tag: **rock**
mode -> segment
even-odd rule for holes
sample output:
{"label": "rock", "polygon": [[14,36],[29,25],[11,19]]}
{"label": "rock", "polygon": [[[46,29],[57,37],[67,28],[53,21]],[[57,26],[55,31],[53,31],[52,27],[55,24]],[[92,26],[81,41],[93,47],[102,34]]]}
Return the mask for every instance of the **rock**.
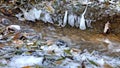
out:
{"label": "rock", "polygon": [[59,47],[63,46],[68,47],[67,43],[62,40],[57,40],[56,43],[57,46]]}
{"label": "rock", "polygon": [[6,26],[10,25],[11,24],[13,23],[8,19],[4,18],[2,18],[1,23]]}
{"label": "rock", "polygon": [[7,31],[12,31],[10,30],[17,32],[18,32],[22,29],[21,28],[19,25],[11,25],[6,28]]}

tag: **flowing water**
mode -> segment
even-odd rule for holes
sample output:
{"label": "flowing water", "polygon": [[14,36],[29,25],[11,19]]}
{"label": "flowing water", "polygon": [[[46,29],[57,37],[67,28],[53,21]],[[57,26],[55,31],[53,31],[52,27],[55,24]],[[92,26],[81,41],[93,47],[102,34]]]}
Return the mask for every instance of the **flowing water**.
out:
{"label": "flowing water", "polygon": [[[78,28],[71,27],[69,26],[62,28],[56,25],[49,24],[45,24],[41,22],[38,22],[30,24],[30,27],[34,29],[38,32],[42,32],[42,34],[44,37],[42,38],[47,39],[51,39],[55,40],[56,39],[60,39],[66,41],[68,44],[69,42],[70,47],[81,48],[79,49],[85,50],[83,49],[88,49],[88,51],[92,52],[94,50],[102,52],[112,56],[120,56],[119,49],[120,51],[120,35],[119,31],[120,27],[119,22],[114,24],[112,24],[112,29],[110,33],[111,34],[103,34],[103,30],[104,24],[105,23],[103,20],[103,23],[99,24],[101,21],[97,21],[97,23],[93,23],[93,28],[88,28],[88,29],[83,31]],[[114,48],[119,50],[117,51],[119,52],[111,52],[113,51],[109,48],[112,47],[108,45],[113,45],[113,50]],[[114,47],[114,45],[110,43],[114,43],[116,45],[118,45]],[[110,42],[106,42],[106,40],[108,41]]]}
{"label": "flowing water", "polygon": [[[25,21],[27,22],[21,22],[16,19],[17,18],[11,17],[12,18],[7,17],[14,23],[11,24],[16,24],[21,26],[24,29],[34,29],[36,33],[41,33],[42,36],[41,37],[42,39],[49,42],[48,45],[51,44],[51,40],[52,42],[56,42],[56,40],[63,40],[61,43],[67,45],[63,42],[67,42],[68,46],[72,49],[72,48],[78,49],[77,51],[79,52],[81,51],[88,50],[88,52],[82,53],[79,57],[79,54],[77,57],[76,53],[72,53],[75,58],[80,61],[80,60],[84,61],[82,58],[80,59],[80,57],[83,57],[83,58],[87,57],[87,59],[90,63],[90,60],[95,61],[98,63],[102,64],[100,65],[104,64],[103,60],[104,57],[106,61],[104,61],[110,64],[111,62],[113,66],[114,64],[119,66],[119,62],[118,63],[114,61],[118,61],[120,61],[116,59],[119,59],[120,53],[120,35],[119,31],[120,29],[119,22],[114,23],[111,23],[111,30],[109,34],[103,34],[104,24],[107,22],[105,21],[97,21],[96,23],[92,23],[93,28],[86,28],[88,29],[83,31],[78,28],[67,26],[63,28],[58,26],[55,24],[49,24],[38,21],[36,22],[31,22]],[[10,58],[11,57],[12,62],[9,62],[10,65],[14,67],[18,66],[20,64],[21,64],[20,66],[31,65],[39,63],[42,64],[43,61],[42,61],[44,57],[35,58],[32,54],[32,56],[21,56],[13,57],[15,56],[13,55],[8,57],[6,56],[10,54],[6,54],[4,57]],[[52,47],[50,48],[54,49],[55,46],[56,52],[57,51],[59,51],[59,49],[61,54],[61,50],[58,47],[58,50],[56,46],[52,45],[48,47]],[[14,50],[16,48],[12,47],[14,48],[8,46],[8,51],[13,52],[14,55]],[[22,63],[26,57],[29,58],[31,58],[31,61],[30,59],[26,59],[30,62],[25,62],[25,64]],[[46,61],[47,63],[47,58],[50,61],[49,59],[54,58],[55,60],[55,56],[53,54],[52,56],[54,57],[47,57]],[[6,60],[1,58],[0,61],[0,62],[5,63],[3,62],[7,63]],[[70,61],[74,63],[74,62],[75,61],[66,59],[62,62],[66,61],[66,63]],[[1,44],[0,47],[1,48],[5,46],[5,44]],[[17,54],[21,54],[22,52],[22,51],[18,51]],[[23,47],[23,54],[24,54],[24,50],[27,49]],[[34,51],[27,51],[29,52],[34,53]],[[34,60],[34,63],[32,63],[33,60],[32,59],[37,59],[36,60]],[[78,65],[80,64],[73,64],[73,66]],[[96,51],[100,52],[100,54],[96,53]],[[92,67],[86,64],[88,67],[92,68]],[[48,55],[50,52],[52,52],[48,50]],[[39,49],[34,50],[37,51],[39,51]],[[102,55],[106,55],[108,57],[106,57]],[[93,54],[91,58],[91,56],[92,52]],[[115,58],[110,58],[112,57],[117,57]],[[59,53],[57,52],[57,54],[59,55]],[[29,55],[29,53],[25,53],[27,54]],[[37,61],[38,59],[41,61]],[[117,20],[118,19],[114,20],[117,21]],[[8,42],[7,46],[9,44]],[[35,47],[36,49],[35,45],[33,48]],[[101,54],[102,56],[102,57],[100,56]],[[110,66],[105,67],[106,68]],[[2,48],[5,49],[7,48]],[[11,52],[10,55],[12,54]],[[101,57],[100,59],[98,58]],[[65,68],[67,67],[62,67]],[[2,16],[1,18],[3,18]],[[43,49],[45,49],[44,47]],[[6,50],[5,52],[7,52]],[[41,53],[41,51],[39,52]],[[43,55],[39,55],[41,56]],[[56,58],[58,58],[57,56]],[[103,63],[101,63],[102,61]],[[69,65],[71,65],[70,63]],[[94,65],[96,65],[95,63]],[[63,48],[64,50],[64,47]],[[2,53],[2,50],[1,51]],[[91,53],[88,53],[89,52]],[[110,63],[109,62],[110,60]],[[58,66],[59,68],[59,65]]]}
{"label": "flowing water", "polygon": [[[114,56],[120,56],[120,53],[118,52],[112,52],[112,49],[111,51],[109,44],[110,46],[112,42],[113,43],[117,45],[116,47],[115,45],[115,49],[117,48],[119,52],[120,46],[120,24],[119,26],[120,21],[119,17],[120,17],[119,15],[117,15],[110,17],[111,18],[106,17],[101,20],[97,21],[92,23],[92,27],[94,28],[87,28],[87,30],[83,30],[83,31],[78,28],[74,27],[67,26],[63,28],[58,26],[57,24],[52,24],[44,23],[40,21],[34,22],[19,22],[18,20],[13,17],[9,18],[10,20],[14,22],[14,24],[18,24],[24,26],[26,26],[25,29],[26,27],[34,29],[37,33],[38,32],[42,33],[43,39],[51,40],[55,40],[60,39],[66,41],[70,46],[71,47],[79,48],[83,50],[86,49],[87,49],[92,52],[94,50],[100,51],[109,55]],[[109,34],[103,34],[103,32],[104,26],[107,21],[110,21],[111,30]],[[111,42],[106,42],[106,40],[108,40]],[[114,48],[114,46],[112,43],[113,46]],[[14,20],[12,19],[14,18]]]}

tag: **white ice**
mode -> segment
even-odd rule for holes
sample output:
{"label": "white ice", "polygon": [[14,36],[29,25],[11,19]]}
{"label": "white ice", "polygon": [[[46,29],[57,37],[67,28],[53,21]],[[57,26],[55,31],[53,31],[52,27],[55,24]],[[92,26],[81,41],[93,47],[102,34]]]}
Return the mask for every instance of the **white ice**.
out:
{"label": "white ice", "polygon": [[10,63],[9,64],[10,67],[16,68],[20,68],[26,66],[38,65],[42,65],[43,57],[39,57],[29,56],[17,56],[12,58]]}

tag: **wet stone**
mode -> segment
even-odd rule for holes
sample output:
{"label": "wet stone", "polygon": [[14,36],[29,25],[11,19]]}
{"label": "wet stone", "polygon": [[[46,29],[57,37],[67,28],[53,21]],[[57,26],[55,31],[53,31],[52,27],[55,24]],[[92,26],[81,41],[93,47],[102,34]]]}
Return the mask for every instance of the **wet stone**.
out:
{"label": "wet stone", "polygon": [[68,45],[65,41],[61,40],[57,40],[56,43],[57,46],[60,47],[68,47]]}
{"label": "wet stone", "polygon": [[13,23],[8,19],[4,18],[3,17],[1,23],[6,26],[10,25],[11,24]]}

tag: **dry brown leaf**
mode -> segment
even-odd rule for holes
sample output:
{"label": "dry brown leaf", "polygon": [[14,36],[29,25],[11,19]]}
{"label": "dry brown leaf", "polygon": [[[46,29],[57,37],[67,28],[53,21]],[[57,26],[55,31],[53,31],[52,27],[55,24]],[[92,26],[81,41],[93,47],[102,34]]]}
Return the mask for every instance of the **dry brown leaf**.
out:
{"label": "dry brown leaf", "polygon": [[53,40],[49,40],[47,41],[46,42],[47,45],[52,45],[53,44]]}
{"label": "dry brown leaf", "polygon": [[0,48],[4,47],[4,44],[0,44]]}
{"label": "dry brown leaf", "polygon": [[54,51],[52,50],[48,50],[47,53],[50,54],[54,54]]}
{"label": "dry brown leaf", "polygon": [[56,64],[61,64],[62,62],[62,60],[58,60],[60,61],[55,61]]}
{"label": "dry brown leaf", "polygon": [[72,47],[71,52],[80,53],[82,52],[80,51],[82,50],[73,48]]}
{"label": "dry brown leaf", "polygon": [[46,5],[46,10],[47,10],[52,13],[54,13],[54,8],[53,7],[48,5],[47,7]]}
{"label": "dry brown leaf", "polygon": [[7,10],[3,8],[1,8],[0,11],[1,12],[5,15],[8,16],[15,16],[12,14],[15,14],[11,11],[13,10]]}
{"label": "dry brown leaf", "polygon": [[113,68],[113,67],[106,63],[104,64],[104,68]]}
{"label": "dry brown leaf", "polygon": [[18,45],[22,45],[23,43],[23,41],[21,40],[14,40],[13,43]]}
{"label": "dry brown leaf", "polygon": [[20,32],[19,32],[15,34],[13,38],[13,40],[19,39],[20,37]]}
{"label": "dry brown leaf", "polygon": [[21,67],[24,68],[33,68],[30,66],[23,66],[25,67]]}

